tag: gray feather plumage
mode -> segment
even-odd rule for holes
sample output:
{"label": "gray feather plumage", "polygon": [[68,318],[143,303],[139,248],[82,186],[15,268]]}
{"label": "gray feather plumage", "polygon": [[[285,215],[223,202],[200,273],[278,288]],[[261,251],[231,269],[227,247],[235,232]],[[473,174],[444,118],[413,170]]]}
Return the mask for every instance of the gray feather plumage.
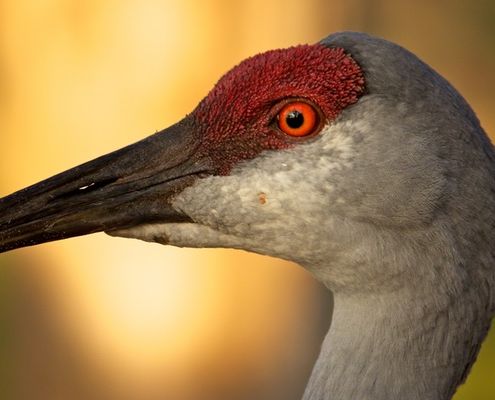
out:
{"label": "gray feather plumage", "polygon": [[[449,83],[410,52],[392,43],[363,34],[346,32],[328,36],[321,44],[343,48],[358,62],[365,74],[367,92],[357,103],[349,107],[315,139],[292,149],[265,153],[236,167],[229,176],[207,178],[198,181],[175,198],[174,207],[192,218],[193,223],[151,225],[113,233],[120,235],[190,247],[233,247],[293,260],[305,267],[334,293],[335,303],[332,324],[304,395],[304,400],[396,399],[409,400],[448,400],[466,377],[489,327],[495,308],[495,165],[493,149],[470,106]],[[260,204],[258,197],[262,192],[267,202]]]}

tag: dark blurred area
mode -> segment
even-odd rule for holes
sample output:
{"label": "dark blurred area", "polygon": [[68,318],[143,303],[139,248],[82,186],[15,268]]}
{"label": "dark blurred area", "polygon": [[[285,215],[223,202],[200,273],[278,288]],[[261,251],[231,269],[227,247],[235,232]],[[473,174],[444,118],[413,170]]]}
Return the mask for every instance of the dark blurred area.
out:
{"label": "dark blurred area", "polygon": [[[252,1],[145,1],[0,0],[0,196],[131,142],[175,122],[194,107],[222,74],[246,57],[268,49],[315,42],[333,32],[343,30],[364,31],[393,40],[414,52],[448,79],[467,98],[493,141],[495,130],[495,2],[490,0],[465,1],[319,0]],[[0,254],[0,399],[204,400],[211,399],[298,400],[301,395],[331,318],[331,296],[302,269],[287,262],[238,251],[176,249],[98,235]],[[459,391],[454,400],[495,399],[495,333],[493,329],[467,382]]]}

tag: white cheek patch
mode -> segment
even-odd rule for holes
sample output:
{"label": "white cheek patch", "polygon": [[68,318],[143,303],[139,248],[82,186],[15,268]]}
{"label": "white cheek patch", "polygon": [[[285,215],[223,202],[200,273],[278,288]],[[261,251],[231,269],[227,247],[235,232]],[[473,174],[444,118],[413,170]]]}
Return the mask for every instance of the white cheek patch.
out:
{"label": "white cheek patch", "polygon": [[357,131],[356,124],[349,122],[346,122],[333,125],[330,125],[323,130],[321,134],[325,136],[322,139],[322,150],[325,152],[330,152],[334,153],[334,157],[324,158],[321,160],[330,164],[348,166],[355,154],[355,140],[348,133],[349,130]]}
{"label": "white cheek patch", "polygon": [[[183,236],[174,242],[193,247],[210,244],[221,245],[222,240],[229,241],[225,245],[233,245],[232,238],[237,237],[236,247],[257,251],[266,248],[265,254],[286,257],[292,250],[294,236],[309,254],[312,248],[327,234],[327,221],[322,220],[322,215],[331,219],[333,208],[346,202],[337,191],[345,175],[345,170],[351,167],[356,153],[356,140],[351,136],[355,129],[353,124],[345,122],[331,124],[325,127],[318,137],[310,142],[302,143],[288,150],[274,151],[267,151],[256,158],[245,162],[234,168],[229,176],[214,176],[198,180],[193,186],[187,188],[174,199],[174,207],[192,218],[197,225],[209,227],[208,238],[196,236]],[[139,233],[149,238],[156,236],[158,232],[149,229]],[[214,238],[214,231],[218,237]]]}

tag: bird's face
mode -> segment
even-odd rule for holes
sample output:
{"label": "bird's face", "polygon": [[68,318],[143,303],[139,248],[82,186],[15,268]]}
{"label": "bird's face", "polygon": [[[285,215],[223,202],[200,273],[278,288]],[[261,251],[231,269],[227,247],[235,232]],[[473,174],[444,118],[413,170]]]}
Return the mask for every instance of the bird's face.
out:
{"label": "bird's face", "polygon": [[[380,248],[380,243],[367,240],[378,232],[399,232],[430,224],[440,203],[445,201],[454,169],[448,168],[445,159],[451,145],[438,132],[440,125],[430,116],[442,108],[456,106],[460,101],[450,87],[431,90],[441,78],[408,52],[387,42],[361,35],[326,39],[319,44],[272,51],[249,58],[225,75],[192,113],[176,124],[135,144],[72,169],[0,200],[0,251],[100,231],[115,235],[189,247],[235,247],[289,259],[308,265],[330,265],[329,254],[343,266],[364,264],[373,247]],[[441,102],[453,100],[453,105],[429,104],[427,100],[433,96]],[[357,273],[352,269],[340,275]]]}
{"label": "bird's face", "polygon": [[335,190],[338,177],[349,164],[355,138],[343,134],[342,128],[334,129],[343,110],[355,104],[364,92],[364,78],[361,68],[343,49],[314,45],[273,51],[248,59],[224,76],[190,116],[202,132],[197,156],[206,158],[215,171],[212,175],[198,180],[173,198],[173,207],[191,218],[195,223],[178,225],[147,224],[110,233],[185,246],[210,247],[237,247],[291,259],[294,244],[304,245],[316,232],[323,211],[332,212],[331,204],[340,200]]}

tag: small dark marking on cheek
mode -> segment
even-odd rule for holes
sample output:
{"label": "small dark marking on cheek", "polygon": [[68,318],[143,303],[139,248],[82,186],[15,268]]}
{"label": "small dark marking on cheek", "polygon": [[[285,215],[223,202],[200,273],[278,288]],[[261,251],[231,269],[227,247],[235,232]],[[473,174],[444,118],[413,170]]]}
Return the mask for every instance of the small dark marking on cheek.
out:
{"label": "small dark marking on cheek", "polygon": [[153,238],[153,241],[160,244],[165,245],[169,244],[169,239],[167,235],[164,234],[159,236],[157,235],[156,234]]}
{"label": "small dark marking on cheek", "polygon": [[263,205],[267,202],[267,197],[265,193],[261,192],[258,195],[258,199],[260,204]]}

